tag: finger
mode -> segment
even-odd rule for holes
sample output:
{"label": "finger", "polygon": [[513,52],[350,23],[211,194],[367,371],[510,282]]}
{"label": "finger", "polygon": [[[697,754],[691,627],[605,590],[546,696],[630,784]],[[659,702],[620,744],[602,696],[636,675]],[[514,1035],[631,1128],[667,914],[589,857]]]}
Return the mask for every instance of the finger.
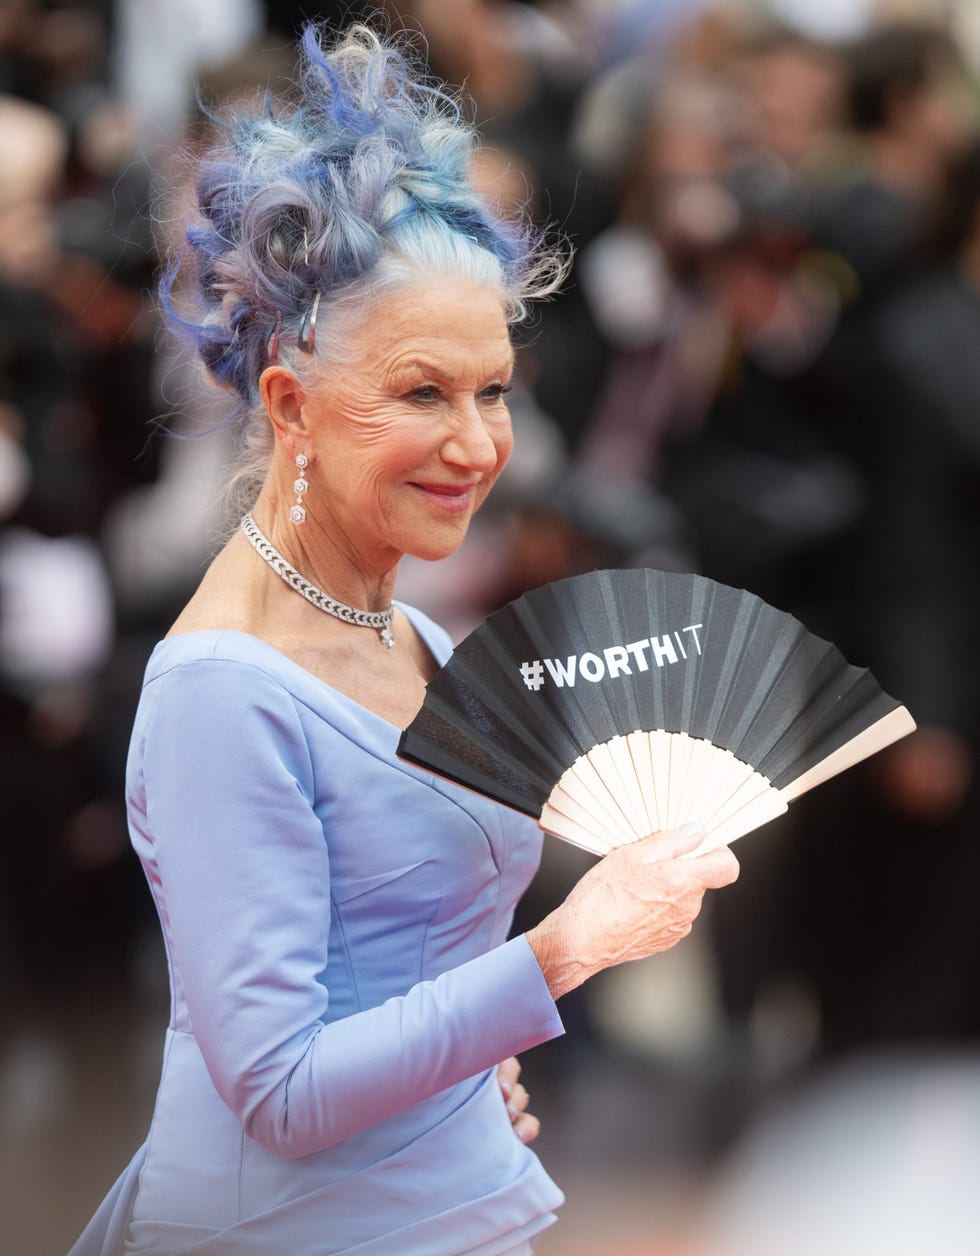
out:
{"label": "finger", "polygon": [[507,1109],[514,1123],[526,1109],[529,1101],[529,1094],[522,1084],[518,1083],[513,1087],[511,1094],[507,1098]]}
{"label": "finger", "polygon": [[505,1097],[509,1097],[521,1073],[521,1065],[517,1057],[510,1057],[499,1065],[497,1071],[498,1081]]}
{"label": "finger", "polygon": [[729,847],[723,846],[690,860],[692,867],[697,869],[705,888],[721,888],[734,882],[739,875],[740,867],[737,859]]}
{"label": "finger", "polygon": [[525,1144],[534,1140],[540,1132],[540,1122],[538,1118],[528,1113],[524,1113],[514,1122],[513,1127],[516,1134]]}
{"label": "finger", "polygon": [[705,834],[700,825],[692,824],[679,829],[662,831],[651,835],[638,842],[634,848],[646,862],[654,862],[686,855],[695,850],[703,842]]}

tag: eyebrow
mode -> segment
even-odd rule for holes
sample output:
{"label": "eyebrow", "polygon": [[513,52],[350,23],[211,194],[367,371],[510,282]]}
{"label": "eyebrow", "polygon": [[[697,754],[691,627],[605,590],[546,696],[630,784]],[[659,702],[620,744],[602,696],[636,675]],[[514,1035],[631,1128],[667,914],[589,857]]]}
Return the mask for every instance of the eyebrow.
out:
{"label": "eyebrow", "polygon": [[[394,367],[391,374],[396,377],[404,373],[414,371],[424,376],[437,376],[453,384],[457,383],[460,378],[460,374],[421,358],[412,358]],[[513,372],[515,364],[515,354],[512,348],[506,362],[501,364],[498,370],[489,372],[491,376],[495,374],[509,374]]]}

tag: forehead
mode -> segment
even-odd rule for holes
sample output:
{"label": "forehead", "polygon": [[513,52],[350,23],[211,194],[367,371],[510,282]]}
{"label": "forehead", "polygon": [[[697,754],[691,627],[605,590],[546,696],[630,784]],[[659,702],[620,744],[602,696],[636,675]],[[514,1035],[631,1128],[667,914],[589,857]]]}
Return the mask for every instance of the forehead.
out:
{"label": "forehead", "polygon": [[501,294],[492,288],[442,277],[428,284],[399,288],[372,301],[358,327],[350,337],[347,347],[351,364],[385,375],[412,368],[416,364],[457,374],[468,370],[497,372],[511,369],[513,353]]}

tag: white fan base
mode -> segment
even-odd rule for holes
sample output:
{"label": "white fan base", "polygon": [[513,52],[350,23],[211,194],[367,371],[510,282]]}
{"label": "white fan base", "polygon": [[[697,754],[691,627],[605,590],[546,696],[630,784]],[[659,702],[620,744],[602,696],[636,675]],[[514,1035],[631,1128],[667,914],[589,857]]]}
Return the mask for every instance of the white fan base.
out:
{"label": "white fan base", "polygon": [[693,854],[701,854],[730,842],[786,812],[789,801],[911,732],[916,727],[906,708],[898,707],[782,789],[775,789],[767,778],[727,750],[682,732],[638,731],[598,744],[565,770],[542,809],[539,826],[547,832],[598,855],[660,831],[676,829],[694,821],[704,830],[705,839]]}
{"label": "white fan base", "polygon": [[787,810],[786,799],[760,774],[726,750],[686,734],[658,730],[617,736],[594,747],[570,766],[557,782],[541,812],[540,826],[546,831],[599,855],[658,831],[676,829],[692,821],[700,824],[707,836],[697,853],[725,844]]}

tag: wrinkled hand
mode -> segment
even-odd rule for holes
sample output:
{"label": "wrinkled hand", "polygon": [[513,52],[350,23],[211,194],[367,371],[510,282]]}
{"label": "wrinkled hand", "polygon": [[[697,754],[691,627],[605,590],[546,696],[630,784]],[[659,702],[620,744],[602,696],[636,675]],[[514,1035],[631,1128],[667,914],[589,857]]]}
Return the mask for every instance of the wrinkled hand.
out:
{"label": "wrinkled hand", "polygon": [[523,1143],[527,1143],[536,1138],[540,1131],[540,1120],[526,1111],[529,1098],[528,1092],[518,1079],[522,1070],[521,1065],[516,1057],[511,1057],[498,1066],[497,1072],[498,1080],[514,1130]]}
{"label": "wrinkled hand", "polygon": [[732,883],[738,875],[738,863],[727,846],[686,859],[704,838],[702,833],[663,832],[612,851],[580,879],[562,905],[526,934],[555,999],[605,968],[668,949],[689,933],[706,891]]}

